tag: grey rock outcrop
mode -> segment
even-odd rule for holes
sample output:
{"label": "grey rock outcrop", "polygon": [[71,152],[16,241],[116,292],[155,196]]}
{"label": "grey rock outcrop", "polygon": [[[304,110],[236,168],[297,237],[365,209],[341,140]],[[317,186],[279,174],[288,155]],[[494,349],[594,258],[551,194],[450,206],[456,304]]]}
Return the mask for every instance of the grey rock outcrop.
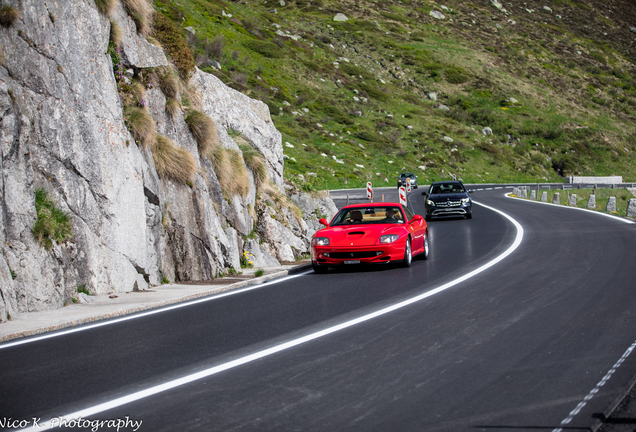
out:
{"label": "grey rock outcrop", "polygon": [[[265,103],[252,99],[229,87],[213,75],[204,73],[197,69],[192,81],[200,87],[204,112],[224,128],[239,131],[264,157],[267,163],[268,173],[270,177],[278,186],[282,187],[283,163],[282,135],[275,127],[271,119],[268,107]],[[221,133],[221,138],[226,146],[231,146],[228,142],[229,137],[225,138],[225,134]]]}
{"label": "grey rock outcrop", "polygon": [[[249,193],[225,200],[211,162],[200,153],[181,113],[171,117],[165,113],[166,98],[157,87],[146,90],[147,110],[156,124],[156,131],[193,155],[197,170],[188,185],[158,176],[150,148],[136,145],[125,124],[111,59],[107,52],[110,23],[91,2],[49,2],[42,8],[38,0],[25,0],[19,3],[20,19],[11,28],[0,27],[0,42],[5,54],[0,76],[0,322],[23,312],[59,308],[77,296],[77,286],[84,285],[92,295],[141,290],[168,280],[208,280],[231,267],[238,270],[246,236],[256,228],[256,186],[249,172]],[[283,156],[281,134],[274,128],[267,106],[229,88],[212,75],[196,70],[190,85],[197,87],[202,97],[202,108],[217,124],[221,146],[239,150],[227,129],[237,130],[262,155],[272,182],[282,190]],[[310,225],[289,215],[279,220],[281,213],[269,210],[266,221],[258,221],[264,228],[264,263],[276,256],[285,260],[309,251]],[[71,216],[73,237],[46,250],[35,239],[31,230],[37,218],[34,199],[36,188],[45,189],[58,208]],[[136,32],[132,21],[118,5],[112,17],[123,29],[122,58],[137,73],[149,68],[167,64],[165,55]]]}

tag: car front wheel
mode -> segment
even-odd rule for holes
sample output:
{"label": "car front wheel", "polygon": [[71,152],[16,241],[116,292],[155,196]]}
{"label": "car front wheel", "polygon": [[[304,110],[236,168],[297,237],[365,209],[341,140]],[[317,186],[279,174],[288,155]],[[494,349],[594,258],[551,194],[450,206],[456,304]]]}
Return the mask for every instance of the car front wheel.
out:
{"label": "car front wheel", "polygon": [[424,248],[423,259],[426,260],[428,259],[430,251],[429,241],[428,239],[428,235],[426,235],[424,239]]}
{"label": "car front wheel", "polygon": [[312,267],[314,272],[319,274],[323,274],[327,272],[328,271],[328,267],[319,266],[312,262]]}
{"label": "car front wheel", "polygon": [[408,238],[406,243],[403,262],[403,266],[406,267],[410,267],[412,263],[412,255],[411,240],[412,239]]}

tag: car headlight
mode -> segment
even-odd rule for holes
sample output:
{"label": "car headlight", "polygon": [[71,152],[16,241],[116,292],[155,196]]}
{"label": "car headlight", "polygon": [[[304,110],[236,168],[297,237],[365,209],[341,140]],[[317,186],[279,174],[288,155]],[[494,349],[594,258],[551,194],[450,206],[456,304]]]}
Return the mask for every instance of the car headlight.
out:
{"label": "car headlight", "polygon": [[465,204],[469,204],[471,201],[471,199],[469,198],[463,198],[461,202],[465,205]]}
{"label": "car headlight", "polygon": [[386,244],[391,243],[397,240],[399,236],[394,234],[390,234],[392,235],[384,235],[379,238],[379,243],[383,243]]}
{"label": "car headlight", "polygon": [[427,200],[426,203],[429,206],[435,206],[435,203],[431,200]]}
{"label": "car headlight", "polygon": [[319,246],[327,246],[331,243],[330,242],[329,238],[325,237],[317,237],[312,240],[312,241],[314,245]]}

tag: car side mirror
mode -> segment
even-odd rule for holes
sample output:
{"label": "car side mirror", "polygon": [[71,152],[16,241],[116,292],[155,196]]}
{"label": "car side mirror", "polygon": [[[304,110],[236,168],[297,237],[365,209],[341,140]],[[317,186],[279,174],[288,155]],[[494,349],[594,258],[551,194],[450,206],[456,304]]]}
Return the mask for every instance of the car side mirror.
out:
{"label": "car side mirror", "polygon": [[319,223],[325,226],[328,226],[329,225],[328,221],[324,218],[321,218],[319,221]]}
{"label": "car side mirror", "polygon": [[467,191],[469,192],[467,193],[472,193],[475,191],[471,189]]}
{"label": "car side mirror", "polygon": [[423,220],[423,217],[420,215],[414,215],[412,219],[408,222],[410,223],[417,222]]}
{"label": "car side mirror", "polygon": [[421,195],[423,196],[427,196],[427,193],[426,192],[422,192]]}

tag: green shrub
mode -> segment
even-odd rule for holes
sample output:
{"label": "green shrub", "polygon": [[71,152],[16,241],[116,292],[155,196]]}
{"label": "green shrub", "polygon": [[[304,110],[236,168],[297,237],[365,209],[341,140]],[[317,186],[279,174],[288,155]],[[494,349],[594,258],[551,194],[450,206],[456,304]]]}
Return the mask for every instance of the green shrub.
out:
{"label": "green shrub", "polygon": [[187,79],[193,71],[196,65],[193,54],[188,45],[186,38],[178,27],[170,19],[159,13],[154,15],[154,31],[153,35],[162,45],[167,53],[174,63],[178,70],[182,78]]}
{"label": "green shrub", "polygon": [[46,250],[50,250],[53,245],[53,240],[59,244],[71,239],[73,235],[72,228],[71,219],[69,215],[56,207],[55,203],[49,197],[45,189],[40,188],[35,190],[35,203],[37,219],[32,229],[34,237]]}
{"label": "green shrub", "polygon": [[204,113],[196,110],[190,110],[185,119],[185,121],[189,127],[197,143],[200,154],[206,154],[215,145],[219,142],[215,123],[211,118]]}
{"label": "green shrub", "polygon": [[196,163],[193,156],[186,150],[175,145],[172,140],[167,137],[160,135],[156,135],[152,149],[153,159],[157,173],[160,178],[168,178],[180,183],[185,183],[193,181],[196,168]]}
{"label": "green shrub", "polygon": [[461,84],[467,82],[470,78],[466,72],[462,69],[458,67],[450,67],[445,69],[444,74],[447,81],[452,84]]}
{"label": "green shrub", "polygon": [[126,107],[124,110],[124,120],[136,143],[141,146],[145,147],[154,143],[155,135],[155,125],[154,121],[148,112],[144,109],[133,107]]}
{"label": "green shrub", "polygon": [[249,40],[243,43],[246,47],[264,56],[270,58],[283,58],[284,54],[278,45],[270,42],[257,40]]}
{"label": "green shrub", "polygon": [[360,83],[359,88],[360,86],[360,89],[365,91],[369,96],[370,97],[381,101],[385,101],[389,100],[390,96],[386,93],[366,83]]}
{"label": "green shrub", "polygon": [[88,289],[87,289],[85,284],[82,284],[77,287],[77,292],[79,293],[83,293],[90,296],[91,295],[92,295]]}
{"label": "green shrub", "polygon": [[20,15],[19,11],[13,6],[7,5],[3,5],[5,6],[0,7],[0,25],[5,27],[9,27],[13,25],[16,20],[19,19]]}

